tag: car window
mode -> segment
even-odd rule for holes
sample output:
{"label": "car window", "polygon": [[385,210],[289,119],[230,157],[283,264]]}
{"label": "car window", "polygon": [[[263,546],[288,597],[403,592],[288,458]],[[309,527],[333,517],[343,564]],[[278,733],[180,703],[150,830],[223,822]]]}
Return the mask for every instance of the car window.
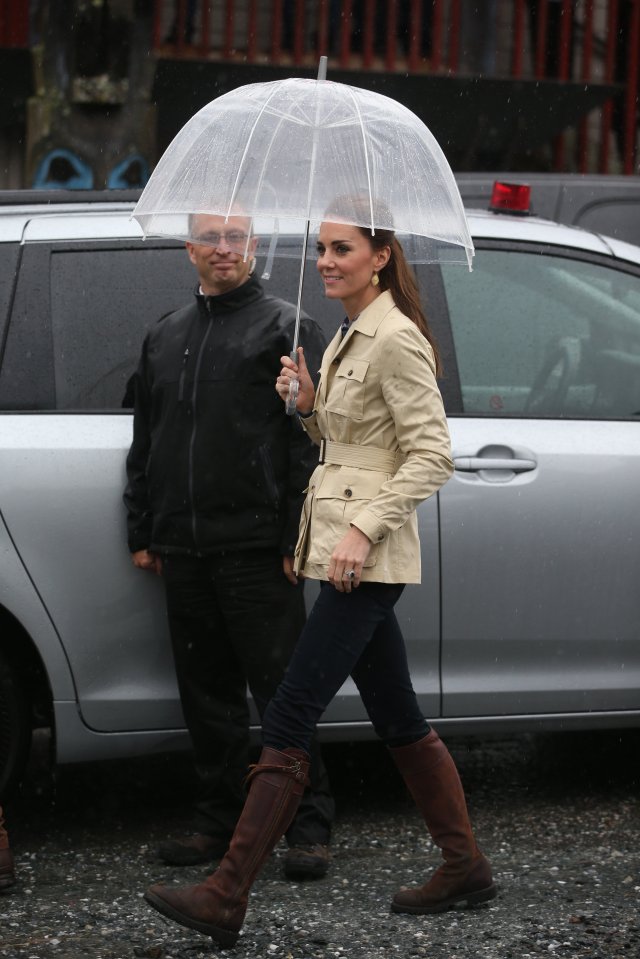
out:
{"label": "car window", "polygon": [[53,409],[55,404],[51,334],[49,310],[48,253],[46,247],[37,244],[23,247],[15,298],[9,322],[0,372],[0,410],[26,410]]}
{"label": "car window", "polygon": [[128,379],[136,367],[145,331],[163,315],[184,305],[195,288],[193,270],[183,247],[169,249],[133,249],[54,252],[51,263],[51,307],[56,403],[57,409],[106,409],[121,407]]}
{"label": "car window", "polygon": [[18,259],[19,247],[17,243],[0,243],[0,331],[2,330],[7,311],[10,301],[15,279]]}
{"label": "car window", "polygon": [[640,276],[596,262],[543,253],[479,249],[475,258],[473,274],[442,268],[461,386],[463,411],[470,414],[602,418],[640,417]]}
{"label": "car window", "polygon": [[183,246],[157,247],[140,243],[135,249],[128,245],[54,249],[36,243],[25,251],[25,264],[28,268],[11,321],[0,383],[0,409],[108,410],[121,409],[128,380],[137,362],[146,330],[163,315],[187,303],[195,288],[194,272]]}

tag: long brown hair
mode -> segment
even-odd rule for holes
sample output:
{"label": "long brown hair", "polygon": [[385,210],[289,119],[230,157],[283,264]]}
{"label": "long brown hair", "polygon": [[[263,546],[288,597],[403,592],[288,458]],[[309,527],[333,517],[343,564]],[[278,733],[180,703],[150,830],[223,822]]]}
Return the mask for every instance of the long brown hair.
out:
{"label": "long brown hair", "polygon": [[392,250],[388,262],[378,273],[381,291],[389,290],[396,305],[408,318],[412,320],[431,345],[436,363],[436,375],[441,376],[443,371],[439,351],[422,305],[418,285],[413,271],[408,264],[402,247],[392,230],[376,229],[374,235],[368,227],[357,227],[363,236],[368,240],[375,252],[387,246]]}
{"label": "long brown hair", "polygon": [[[374,234],[366,225],[356,227],[369,242],[373,250],[377,251],[388,246],[392,252],[386,265],[378,274],[381,291],[389,290],[396,305],[417,327],[431,345],[434,355],[436,367],[436,377],[444,374],[438,347],[422,306],[420,294],[415,274],[408,264],[402,246],[396,237],[393,229],[376,228]],[[337,196],[325,211],[325,219],[331,220],[332,215],[341,222],[349,222],[350,216],[361,222],[371,222],[372,213],[375,222],[386,222],[393,225],[393,217],[385,203],[364,194]]]}

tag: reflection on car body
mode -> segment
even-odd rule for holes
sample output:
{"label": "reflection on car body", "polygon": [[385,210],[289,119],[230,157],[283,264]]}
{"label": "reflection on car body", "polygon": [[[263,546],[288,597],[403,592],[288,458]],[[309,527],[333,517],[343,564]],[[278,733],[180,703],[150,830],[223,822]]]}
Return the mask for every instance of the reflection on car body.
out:
{"label": "reflection on car body", "polygon": [[[640,509],[640,248],[547,221],[477,212],[468,214],[476,251],[473,274],[454,267],[417,266],[431,322],[443,351],[446,369],[442,389],[449,418],[456,471],[441,492],[420,507],[423,585],[406,589],[399,608],[421,706],[438,728],[471,731],[628,725],[640,723]],[[130,216],[133,200],[116,196],[104,201],[5,206],[0,213],[0,549],[0,789],[21,770],[32,723],[52,724],[59,762],[128,755],[187,745],[165,622],[161,581],[136,575],[127,553],[121,497],[125,454],[131,439],[131,414],[121,405],[146,327],[186,302],[193,292],[190,265],[179,243],[143,241]],[[372,734],[355,688],[348,682],[323,718],[323,736],[358,739]],[[332,332],[342,320],[309,275],[303,306]],[[293,298],[298,280],[294,259],[276,259],[270,283],[280,296]]]}

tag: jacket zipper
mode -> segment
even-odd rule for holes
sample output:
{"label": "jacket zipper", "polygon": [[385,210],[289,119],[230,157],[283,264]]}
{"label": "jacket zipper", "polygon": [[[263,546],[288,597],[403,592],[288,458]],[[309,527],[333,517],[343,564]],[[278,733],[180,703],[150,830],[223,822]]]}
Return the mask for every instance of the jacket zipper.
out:
{"label": "jacket zipper", "polygon": [[197,524],[194,497],[194,455],[197,426],[197,390],[202,359],[205,347],[212,328],[212,317],[209,310],[209,318],[207,328],[201,342],[197,356],[191,400],[193,421],[193,424],[189,448],[188,484],[191,507],[192,529],[194,544],[197,550]]}
{"label": "jacket zipper", "polygon": [[271,456],[267,444],[262,444],[258,450],[261,461],[263,473],[267,487],[267,490],[276,508],[279,508],[280,502],[280,498]]}
{"label": "jacket zipper", "polygon": [[184,388],[187,366],[190,353],[188,346],[183,353],[182,366],[179,379],[178,392],[178,402],[182,404],[184,397]]}

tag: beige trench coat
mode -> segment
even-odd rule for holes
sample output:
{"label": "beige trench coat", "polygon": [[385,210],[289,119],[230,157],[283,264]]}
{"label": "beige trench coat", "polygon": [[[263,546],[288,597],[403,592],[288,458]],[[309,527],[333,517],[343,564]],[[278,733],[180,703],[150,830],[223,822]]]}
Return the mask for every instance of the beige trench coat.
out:
{"label": "beige trench coat", "polygon": [[420,551],[415,508],[444,484],[453,471],[448,427],[435,375],[435,361],[430,344],[407,317],[396,307],[388,290],[367,307],[352,325],[343,340],[339,330],[324,353],[313,413],[300,421],[312,439],[320,445],[323,439],[352,446],[356,460],[367,446],[396,453],[395,463],[384,472],[363,467],[326,463],[319,465],[311,476],[302,513],[294,569],[308,578],[326,580],[331,553],[352,524],[366,534],[373,544],[361,577],[362,581],[420,583]]}

